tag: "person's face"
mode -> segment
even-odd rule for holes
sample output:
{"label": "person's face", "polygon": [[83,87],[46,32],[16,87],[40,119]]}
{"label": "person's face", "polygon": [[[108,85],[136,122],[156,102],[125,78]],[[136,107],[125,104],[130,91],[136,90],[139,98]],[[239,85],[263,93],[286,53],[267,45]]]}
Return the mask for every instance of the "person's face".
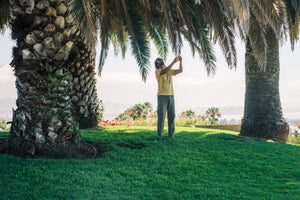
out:
{"label": "person's face", "polygon": [[162,59],[158,59],[157,62],[160,69],[164,69],[165,67],[165,65]]}

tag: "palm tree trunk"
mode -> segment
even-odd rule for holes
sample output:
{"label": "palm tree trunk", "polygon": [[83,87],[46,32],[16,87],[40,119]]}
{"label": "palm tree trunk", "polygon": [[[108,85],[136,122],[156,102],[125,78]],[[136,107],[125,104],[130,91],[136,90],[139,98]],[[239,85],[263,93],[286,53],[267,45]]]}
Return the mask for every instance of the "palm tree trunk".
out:
{"label": "palm tree trunk", "polygon": [[11,6],[11,16],[12,38],[16,40],[16,46],[13,50],[13,59],[11,64],[15,72],[18,95],[16,103],[17,109],[13,111],[13,120],[9,138],[9,144],[12,151],[18,154],[51,154],[67,156],[76,150],[80,138],[75,125],[71,110],[71,99],[70,97],[72,89],[71,85],[72,75],[69,68],[71,64],[66,61],[75,56],[73,50],[74,43],[72,40],[79,34],[76,27],[72,23],[72,18],[67,10],[67,1],[52,1],[10,0]]}
{"label": "palm tree trunk", "polygon": [[95,72],[95,50],[89,50],[79,37],[76,41],[75,46],[78,47],[79,56],[77,57],[71,70],[73,77],[72,84],[73,82],[73,88],[71,96],[72,102],[72,112],[75,119],[79,124],[79,128],[93,128],[97,126],[100,122],[99,108],[98,101],[96,85]]}
{"label": "palm tree trunk", "polygon": [[245,63],[246,91],[245,95],[244,114],[242,121],[242,123],[240,135],[246,136],[263,138],[286,142],[288,138],[289,127],[283,116],[281,106],[279,91],[279,73],[280,69],[279,62],[279,42],[271,28],[267,28],[267,43],[268,47],[267,52],[267,62],[265,71],[261,71],[253,55],[252,48],[249,39],[248,39],[246,47]]}

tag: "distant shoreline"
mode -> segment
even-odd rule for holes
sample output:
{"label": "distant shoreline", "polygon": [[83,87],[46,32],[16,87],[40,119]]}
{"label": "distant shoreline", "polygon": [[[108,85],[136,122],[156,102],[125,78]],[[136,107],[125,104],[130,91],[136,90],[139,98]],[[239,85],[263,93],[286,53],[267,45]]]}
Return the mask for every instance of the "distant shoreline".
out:
{"label": "distant shoreline", "polygon": [[[300,113],[296,112],[298,113],[283,113],[284,117],[286,120],[290,125],[294,125],[296,123],[300,123]],[[222,120],[226,120],[230,121],[231,120],[238,121],[240,122],[243,116],[244,115],[223,115],[221,119]]]}

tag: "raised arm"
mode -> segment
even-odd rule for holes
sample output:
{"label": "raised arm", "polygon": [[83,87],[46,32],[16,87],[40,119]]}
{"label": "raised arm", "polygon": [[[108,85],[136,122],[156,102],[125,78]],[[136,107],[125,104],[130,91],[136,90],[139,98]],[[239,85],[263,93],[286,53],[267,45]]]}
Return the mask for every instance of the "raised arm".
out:
{"label": "raised arm", "polygon": [[161,69],[160,75],[166,74],[168,72],[170,72],[168,71],[172,68],[175,63],[179,61],[179,57],[176,57],[173,61],[169,66],[162,70]]}
{"label": "raised arm", "polygon": [[179,58],[180,64],[179,69],[175,70],[174,71],[174,75],[176,75],[183,72],[182,59],[182,57],[181,56],[177,57]]}

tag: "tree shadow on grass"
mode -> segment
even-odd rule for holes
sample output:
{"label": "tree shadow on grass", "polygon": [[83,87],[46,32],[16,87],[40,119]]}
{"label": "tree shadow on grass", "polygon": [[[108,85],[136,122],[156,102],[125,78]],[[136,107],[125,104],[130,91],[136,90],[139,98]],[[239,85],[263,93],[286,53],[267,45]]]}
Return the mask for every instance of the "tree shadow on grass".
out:
{"label": "tree shadow on grass", "polygon": [[117,130],[119,129],[111,129],[107,128],[109,129],[97,130],[99,131],[91,130],[86,130],[82,132],[83,140],[88,142],[92,142],[100,146],[106,147],[105,148],[109,151],[113,151],[118,149],[119,148],[127,148],[133,150],[139,150],[148,147],[152,145],[151,142],[153,141],[155,133],[154,131],[143,129],[144,128],[123,129]]}
{"label": "tree shadow on grass", "polygon": [[251,143],[255,144],[264,143],[267,145],[283,145],[288,147],[289,148],[296,149],[300,150],[300,146],[298,145],[281,142],[276,141],[268,139],[260,138],[247,137],[247,136],[236,135],[223,133],[218,133],[216,134],[211,134],[207,135],[207,139],[212,139],[218,141],[228,141],[242,143]]}

